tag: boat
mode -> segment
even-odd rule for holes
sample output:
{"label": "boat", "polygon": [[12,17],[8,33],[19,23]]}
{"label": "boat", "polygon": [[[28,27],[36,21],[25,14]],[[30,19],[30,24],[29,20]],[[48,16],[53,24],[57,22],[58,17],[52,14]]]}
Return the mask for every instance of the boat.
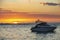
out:
{"label": "boat", "polygon": [[47,22],[41,22],[37,24],[36,23],[35,27],[32,27],[31,30],[33,32],[53,32],[56,28],[56,26],[48,24]]}

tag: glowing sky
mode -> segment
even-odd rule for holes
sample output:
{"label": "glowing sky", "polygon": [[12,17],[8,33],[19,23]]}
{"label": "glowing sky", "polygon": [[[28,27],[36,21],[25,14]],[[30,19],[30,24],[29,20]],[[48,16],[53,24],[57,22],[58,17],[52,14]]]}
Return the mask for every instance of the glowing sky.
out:
{"label": "glowing sky", "polygon": [[[59,20],[60,20],[60,6],[48,6],[47,5],[45,6],[40,4],[40,2],[52,2],[52,3],[58,3],[58,4],[60,3],[60,0],[0,0],[0,8],[4,9],[2,10],[3,12],[0,12],[0,18],[1,20],[0,20],[1,22],[5,20],[6,23],[9,20],[11,23],[12,21],[19,21],[20,20],[21,21],[22,20],[23,21],[23,20],[25,21],[28,20],[31,21],[39,18],[42,19],[43,21],[48,21],[49,22],[50,21],[50,22],[53,22],[54,21],[54,22],[60,22]],[[7,11],[7,12],[4,12],[4,11]],[[19,11],[20,13],[18,13]],[[21,12],[23,12],[22,14]],[[9,19],[7,20],[7,19]],[[31,19],[33,19],[31,20]],[[8,11],[9,11],[9,12]],[[27,12],[27,13],[26,13]]]}

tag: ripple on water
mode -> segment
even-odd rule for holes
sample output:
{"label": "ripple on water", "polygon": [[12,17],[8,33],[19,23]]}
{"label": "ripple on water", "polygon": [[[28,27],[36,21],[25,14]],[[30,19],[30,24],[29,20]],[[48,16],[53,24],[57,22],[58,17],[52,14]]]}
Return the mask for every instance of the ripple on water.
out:
{"label": "ripple on water", "polygon": [[[7,25],[0,27],[0,40],[2,39],[3,40],[4,39],[4,40],[60,40],[60,28],[58,28],[55,30],[56,31],[56,33],[48,33],[48,34],[37,34],[37,33],[33,33],[33,32],[32,33],[30,29],[31,28],[30,26],[32,25],[29,25],[27,26],[27,25],[24,26],[24,25],[13,25],[13,26],[12,25],[8,25],[8,27],[6,27]],[[15,26],[17,26],[15,27]],[[10,26],[10,27],[9,27]],[[5,27],[6,27],[6,28]]]}

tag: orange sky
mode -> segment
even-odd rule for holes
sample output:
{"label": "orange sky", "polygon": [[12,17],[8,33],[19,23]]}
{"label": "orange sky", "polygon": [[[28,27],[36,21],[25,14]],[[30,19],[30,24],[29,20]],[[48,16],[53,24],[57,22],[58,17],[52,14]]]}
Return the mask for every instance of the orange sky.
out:
{"label": "orange sky", "polygon": [[[10,10],[0,10],[0,22],[33,22],[37,20],[38,19],[43,20],[41,21],[52,22],[60,22],[60,15],[56,15],[52,14],[52,15],[47,13],[46,11],[47,14],[44,14],[40,12],[39,13],[35,12],[13,12]],[[40,15],[40,13],[41,13],[41,14]]]}
{"label": "orange sky", "polygon": [[14,21],[21,22],[32,22],[38,19],[43,20],[41,21],[54,22],[60,22],[60,6],[46,6],[48,5],[45,6],[40,4],[40,2],[47,2],[60,3],[60,0],[1,0],[0,3],[0,22],[16,22]]}

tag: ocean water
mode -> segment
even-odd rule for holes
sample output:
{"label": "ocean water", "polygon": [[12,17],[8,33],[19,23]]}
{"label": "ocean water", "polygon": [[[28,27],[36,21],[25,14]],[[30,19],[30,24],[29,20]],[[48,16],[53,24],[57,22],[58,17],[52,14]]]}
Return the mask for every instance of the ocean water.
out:
{"label": "ocean water", "polygon": [[49,33],[45,34],[41,33],[31,32],[30,28],[31,30],[31,26],[32,27],[36,25],[0,25],[0,40],[60,40],[60,25],[57,25],[57,29],[55,29],[55,33]]}

